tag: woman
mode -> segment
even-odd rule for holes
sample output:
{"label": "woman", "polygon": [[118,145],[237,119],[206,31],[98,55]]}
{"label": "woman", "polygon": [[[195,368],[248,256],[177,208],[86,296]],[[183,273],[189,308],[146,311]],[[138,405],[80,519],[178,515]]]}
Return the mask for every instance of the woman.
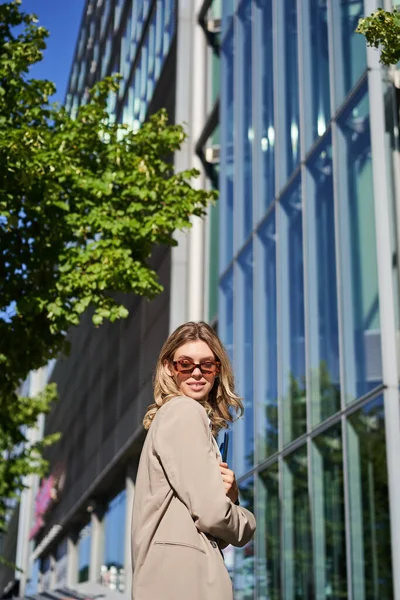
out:
{"label": "woman", "polygon": [[137,476],[132,525],[133,600],[232,600],[233,596],[231,581],[223,560],[221,549],[227,545],[243,546],[250,540],[255,530],[255,519],[252,513],[239,506],[237,485],[234,474],[222,460],[214,436],[232,420],[230,408],[241,414],[243,410],[241,400],[235,393],[232,372],[228,356],[215,332],[205,323],[189,322],[179,327],[165,342],[157,363],[154,385],[155,404],[150,405],[144,419],[144,427],[149,430],[142,452]]}

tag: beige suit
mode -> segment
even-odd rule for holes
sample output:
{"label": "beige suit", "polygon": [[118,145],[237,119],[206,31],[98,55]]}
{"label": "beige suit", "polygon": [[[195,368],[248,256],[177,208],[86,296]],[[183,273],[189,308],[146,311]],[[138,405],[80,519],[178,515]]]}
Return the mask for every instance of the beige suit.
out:
{"label": "beige suit", "polygon": [[255,530],[255,519],[252,513],[244,508],[235,505],[227,498],[219,467],[220,457],[210,429],[207,415],[203,407],[194,400],[182,396],[172,399],[159,409],[150,428],[142,451],[137,478],[132,522],[133,600],[232,600],[233,595],[231,582],[219,548],[228,545],[243,546],[250,540]]}

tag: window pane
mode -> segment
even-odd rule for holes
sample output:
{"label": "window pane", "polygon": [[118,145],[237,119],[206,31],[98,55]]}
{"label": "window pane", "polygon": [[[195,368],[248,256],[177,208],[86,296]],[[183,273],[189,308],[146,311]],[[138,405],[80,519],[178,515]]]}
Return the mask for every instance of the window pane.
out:
{"label": "window pane", "polygon": [[234,10],[234,0],[224,0],[222,3],[222,36],[224,36],[227,30],[231,27],[232,23],[232,17]]}
{"label": "window pane", "polygon": [[[254,596],[255,579],[254,574],[254,563],[255,559],[254,552],[254,538],[247,545],[242,548],[235,548],[234,569],[234,596],[235,600],[253,600]],[[242,506],[254,513],[254,481],[252,477],[242,482],[239,487],[240,493],[240,502]]]}
{"label": "window pane", "polygon": [[374,206],[369,113],[369,106],[366,85],[340,120],[340,129],[338,157],[342,188],[339,194],[340,222],[342,260],[341,261],[343,316],[344,325],[343,329],[345,360],[346,398],[349,403],[379,385],[382,379],[380,328]]}
{"label": "window pane", "polygon": [[231,361],[233,360],[233,268],[230,268],[229,270],[222,280],[220,286],[219,306],[220,310],[219,321],[219,325],[220,335]]}
{"label": "window pane", "polygon": [[347,597],[346,559],[343,472],[342,441],[341,426],[337,425],[315,438],[313,446],[312,466],[313,470],[313,508],[315,563],[315,581],[316,597],[320,599],[338,599]]}
{"label": "window pane", "polygon": [[[233,364],[233,281],[233,268],[232,266],[221,281],[219,289],[219,316],[218,325],[220,337],[226,349],[232,364]],[[231,430],[230,435],[230,440],[228,450],[228,456],[227,460],[229,465],[233,465],[233,448],[234,444],[233,433]]]}
{"label": "window pane", "polygon": [[257,522],[257,552],[258,556],[257,565],[257,590],[256,597],[260,600],[281,600],[281,551],[280,518],[279,472],[277,462],[260,474]]}
{"label": "window pane", "polygon": [[300,180],[298,177],[295,182],[285,194],[280,203],[278,237],[280,244],[280,263],[279,268],[280,282],[280,329],[282,376],[283,438],[284,445],[306,432],[305,354],[304,323],[303,253],[302,218],[302,206]]}
{"label": "window pane", "polygon": [[[218,234],[219,226],[219,203],[217,203],[209,208],[209,267],[208,282],[209,286],[208,299],[208,317],[210,323],[218,316],[218,272],[219,268],[218,259],[218,242],[219,238]],[[215,169],[217,177],[219,171]]]}
{"label": "window pane", "polygon": [[226,37],[222,46],[221,69],[221,166],[220,176],[221,208],[221,233],[220,260],[221,268],[224,269],[230,261],[233,255],[233,232],[234,166],[233,126],[234,75],[234,58],[233,35],[233,27],[231,27]]}
{"label": "window pane", "polygon": [[257,430],[257,458],[259,462],[278,449],[278,422],[277,359],[277,330],[276,245],[275,211],[269,217],[259,232],[261,265],[257,304],[258,308],[256,335],[256,350],[255,355],[256,367],[255,371],[257,379],[257,393],[254,400],[257,412],[256,424]]}
{"label": "window pane", "polygon": [[[237,73],[238,83],[237,87],[238,93],[238,101],[234,106],[239,108],[236,120],[238,128],[238,142],[239,150],[236,162],[239,183],[238,204],[238,225],[239,243],[247,238],[252,229],[252,151],[254,135],[252,116],[252,33],[251,0],[242,0],[238,12],[238,28],[236,56],[238,63]],[[239,168],[238,158],[241,164]]]}
{"label": "window pane", "polygon": [[299,163],[300,158],[299,107],[299,86],[298,63],[298,51],[297,44],[298,38],[297,15],[296,0],[283,0],[285,13],[284,22],[285,50],[285,78],[286,82],[285,103],[286,137],[287,175],[289,176]]}
{"label": "window pane", "polygon": [[56,587],[59,588],[67,584],[68,555],[68,542],[65,537],[57,546],[55,554],[55,579]]}
{"label": "window pane", "polygon": [[359,595],[367,600],[393,600],[391,560],[391,545],[388,491],[388,480],[386,462],[385,429],[383,399],[379,398],[366,405],[349,418],[347,428],[349,484],[350,496],[350,520],[352,543],[353,598]]}
{"label": "window pane", "polygon": [[314,597],[313,591],[313,563],[308,485],[307,450],[305,446],[290,455],[283,463],[283,517],[282,522],[283,532],[284,588],[284,600],[307,600]]}
{"label": "window pane", "polygon": [[343,80],[342,84],[343,88],[343,98],[359,79],[367,67],[366,61],[366,46],[364,37],[355,32],[359,19],[365,15],[363,0],[341,0],[341,36]]}
{"label": "window pane", "polygon": [[244,249],[237,261],[238,269],[237,287],[235,290],[238,300],[236,319],[237,327],[237,339],[235,339],[234,361],[239,393],[243,397],[244,415],[235,428],[235,436],[237,435],[235,462],[235,469],[238,476],[242,475],[252,467],[254,462],[254,448],[253,403],[253,252],[252,243]]}
{"label": "window pane", "polygon": [[91,523],[90,523],[82,529],[79,534],[78,559],[78,583],[88,581],[89,577],[90,554],[91,546]]}
{"label": "window pane", "polygon": [[275,195],[275,136],[274,113],[274,81],[273,58],[273,35],[272,0],[257,0],[257,4],[259,8],[260,12],[257,16],[260,20],[261,37],[262,41],[262,52],[260,57],[261,63],[261,74],[262,80],[260,105],[262,113],[262,126],[259,132],[256,132],[257,138],[257,144],[261,149],[262,161],[261,197],[260,202],[262,211],[264,211],[272,201]]}
{"label": "window pane", "polygon": [[104,563],[101,569],[101,583],[113,589],[124,590],[124,558],[125,542],[126,520],[126,491],[124,490],[110,502],[109,506],[104,518],[105,522],[105,544]]}
{"label": "window pane", "polygon": [[309,0],[309,4],[311,43],[311,67],[312,89],[312,140],[324,134],[331,114],[330,107],[330,89],[329,66],[328,34],[327,21],[327,0]]}
{"label": "window pane", "polygon": [[332,148],[330,135],[312,156],[308,163],[307,188],[307,227],[309,307],[309,348],[310,380],[312,411],[312,423],[317,424],[340,409],[340,383],[339,360],[338,321],[335,245],[335,218],[333,188]]}

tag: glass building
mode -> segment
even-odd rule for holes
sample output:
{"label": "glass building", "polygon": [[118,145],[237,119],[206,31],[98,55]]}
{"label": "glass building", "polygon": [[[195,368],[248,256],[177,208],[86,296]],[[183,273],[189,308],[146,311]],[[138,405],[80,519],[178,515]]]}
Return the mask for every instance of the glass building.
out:
{"label": "glass building", "polygon": [[176,21],[174,0],[166,0],[155,2],[147,0],[87,0],[77,44],[73,66],[71,72],[65,106],[74,117],[79,107],[87,101],[89,88],[105,76],[117,73],[121,75],[119,94],[110,96],[108,110],[118,121],[137,129],[144,120],[175,37]]}
{"label": "glass building", "polygon": [[256,511],[258,526],[255,541],[235,553],[232,568],[236,600],[321,599],[399,599],[399,576],[399,472],[397,466],[400,430],[396,344],[397,339],[396,192],[391,165],[398,152],[396,90],[379,65],[377,51],[366,50],[365,39],[354,32],[359,18],[377,7],[359,0],[228,0],[223,3],[221,53],[219,284],[218,330],[230,353],[240,392],[244,398],[245,414],[233,427],[233,465],[240,482],[242,502]]}

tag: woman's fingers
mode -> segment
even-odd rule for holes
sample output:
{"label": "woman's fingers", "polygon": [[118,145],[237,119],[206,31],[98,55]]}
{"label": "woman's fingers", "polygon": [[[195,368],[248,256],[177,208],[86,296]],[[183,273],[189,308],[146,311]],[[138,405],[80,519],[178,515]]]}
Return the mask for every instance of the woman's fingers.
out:
{"label": "woman's fingers", "polygon": [[223,462],[219,464],[222,478],[225,487],[226,495],[233,501],[231,502],[236,502],[238,495],[238,490],[237,486],[234,472],[228,468],[228,464]]}
{"label": "woman's fingers", "polygon": [[234,472],[226,467],[223,466],[224,463],[221,463],[220,468],[221,473],[223,481],[228,490],[229,488],[233,486],[233,485],[235,481],[235,477]]}

